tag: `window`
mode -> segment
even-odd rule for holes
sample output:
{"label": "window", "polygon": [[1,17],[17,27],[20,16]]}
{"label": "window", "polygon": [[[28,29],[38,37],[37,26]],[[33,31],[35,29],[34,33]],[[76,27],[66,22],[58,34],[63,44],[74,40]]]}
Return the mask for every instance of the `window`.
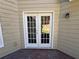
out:
{"label": "window", "polygon": [[0,25],[0,48],[4,47],[3,38],[2,34],[1,23]]}

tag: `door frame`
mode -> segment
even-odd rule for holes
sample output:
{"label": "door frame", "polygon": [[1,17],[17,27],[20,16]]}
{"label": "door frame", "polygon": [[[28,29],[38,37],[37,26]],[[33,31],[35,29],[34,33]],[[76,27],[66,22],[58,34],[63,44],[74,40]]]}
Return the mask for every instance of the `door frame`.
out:
{"label": "door frame", "polygon": [[[28,47],[27,47],[26,40],[27,42],[26,38],[26,34],[25,23],[25,14],[30,13],[51,13],[52,15],[52,16],[53,22],[52,20],[53,24],[49,24],[53,26],[51,29],[52,30],[51,33],[52,31],[51,36],[51,47],[49,48],[39,48],[42,49],[52,49],[54,46],[54,11],[23,11],[22,15],[23,13],[23,25],[24,37],[24,47],[26,48],[30,48]],[[36,49],[40,49],[38,48],[40,47],[36,48]]]}

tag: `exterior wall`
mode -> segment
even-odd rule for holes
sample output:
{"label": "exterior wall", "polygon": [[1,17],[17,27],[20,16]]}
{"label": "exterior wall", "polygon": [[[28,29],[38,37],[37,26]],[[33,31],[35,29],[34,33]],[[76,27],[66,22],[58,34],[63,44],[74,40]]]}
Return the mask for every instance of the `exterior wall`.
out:
{"label": "exterior wall", "polygon": [[58,32],[58,25],[59,11],[59,5],[57,1],[58,0],[18,0],[19,4],[19,12],[20,26],[20,33],[21,31],[20,35],[22,46],[23,49],[24,47],[24,42],[23,29],[23,13],[22,15],[23,11],[54,11],[54,20],[55,24],[53,25],[55,25],[54,30],[54,37],[52,36],[54,39],[53,38],[54,42],[54,48],[58,47],[57,46],[57,40],[58,36],[57,38]]}
{"label": "exterior wall", "polygon": [[2,29],[3,33],[4,45],[6,45],[2,48],[0,48],[0,57],[4,56],[15,51],[20,48],[20,39],[19,26],[19,22],[18,13],[17,4],[17,0],[0,0],[0,22],[2,25]]}
{"label": "exterior wall", "polygon": [[[70,55],[75,57],[75,58],[79,59],[79,0],[73,0],[72,2],[68,3],[69,2],[65,3],[65,2],[61,4],[61,14],[59,24],[59,34],[58,37],[59,35],[58,39],[59,37],[58,42],[58,49]],[[71,13],[70,14],[70,18],[68,19],[64,18],[64,14],[67,12]]]}

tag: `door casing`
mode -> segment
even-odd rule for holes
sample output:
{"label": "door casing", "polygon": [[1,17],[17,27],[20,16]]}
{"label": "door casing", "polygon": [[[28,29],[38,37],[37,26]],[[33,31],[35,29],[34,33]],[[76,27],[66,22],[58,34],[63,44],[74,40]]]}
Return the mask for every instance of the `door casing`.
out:
{"label": "door casing", "polygon": [[[52,49],[53,48],[54,38],[54,12],[52,11],[24,11],[23,14],[23,23],[24,35],[24,44],[25,48],[35,48],[33,47],[27,47],[26,40],[27,42],[26,38],[26,34],[25,25],[25,14],[31,13],[35,13],[33,14],[37,13],[41,14],[42,13],[52,13],[52,18],[53,20],[51,24],[49,25],[53,26],[51,28],[51,40],[52,44],[51,42],[51,47],[47,48],[40,48],[43,49]],[[37,49],[41,47],[36,48],[35,46],[36,50]],[[53,23],[53,24],[52,25],[52,23]]]}

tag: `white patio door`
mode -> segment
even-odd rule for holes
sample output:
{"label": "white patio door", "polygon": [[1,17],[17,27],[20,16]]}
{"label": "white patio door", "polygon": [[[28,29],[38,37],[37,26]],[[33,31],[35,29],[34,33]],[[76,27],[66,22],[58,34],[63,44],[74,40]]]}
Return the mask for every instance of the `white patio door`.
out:
{"label": "white patio door", "polygon": [[25,14],[24,17],[24,32],[25,46],[27,48],[50,48],[51,46],[51,38],[52,40],[51,35],[51,31],[52,25],[51,27],[52,18],[52,14],[50,13],[41,13],[35,14],[37,13],[33,13],[29,14]]}

